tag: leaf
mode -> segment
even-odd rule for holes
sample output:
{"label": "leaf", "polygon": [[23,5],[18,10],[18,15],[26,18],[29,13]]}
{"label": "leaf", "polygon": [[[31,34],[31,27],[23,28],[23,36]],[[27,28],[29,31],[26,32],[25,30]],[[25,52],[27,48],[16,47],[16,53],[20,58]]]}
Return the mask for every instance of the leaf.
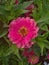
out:
{"label": "leaf", "polygon": [[[42,0],[37,0],[39,1],[35,0],[34,0],[35,8],[34,8],[32,16],[33,16],[36,21],[38,21],[42,16],[43,9],[42,4]],[[40,6],[39,7],[39,5],[40,5]]]}
{"label": "leaf", "polygon": [[10,21],[25,13],[28,11],[24,9],[32,3],[32,1],[22,3],[18,5],[14,4],[14,0],[7,0],[6,2],[5,0],[4,6],[2,3],[0,6],[0,18],[2,22],[8,24],[9,22]]}
{"label": "leaf", "polygon": [[24,65],[23,62],[19,62],[19,65]]}
{"label": "leaf", "polygon": [[46,37],[46,39],[41,36],[43,35],[39,36],[36,38],[36,42],[40,48],[41,50],[41,54],[42,56],[45,48],[49,49],[49,41],[48,41]]}
{"label": "leaf", "polygon": [[[49,6],[48,8],[49,4],[49,1],[47,0],[37,0],[39,1],[35,0],[34,1],[34,3],[36,6],[34,10],[32,15],[37,22],[38,23],[44,22],[45,23],[48,19],[49,21]],[[40,5],[40,6],[39,7],[39,5]]]}
{"label": "leaf", "polygon": [[12,44],[11,49],[16,56],[21,60],[21,58],[19,54],[19,49],[15,46],[17,45],[13,45]]}
{"label": "leaf", "polygon": [[36,55],[39,56],[40,56],[40,51],[41,51],[39,46],[36,44],[34,44],[33,49]]}
{"label": "leaf", "polygon": [[45,17],[39,19],[37,22],[37,23],[41,23],[41,22],[49,20],[49,19],[48,15],[47,17],[43,16]]}
{"label": "leaf", "polygon": [[40,41],[41,42],[37,42],[37,43],[39,46],[41,50],[41,56],[43,56],[43,52],[45,47],[45,44],[44,43]]}
{"label": "leaf", "polygon": [[5,52],[8,50],[9,46],[3,38],[1,38],[0,41],[0,57],[5,57],[7,53]]}
{"label": "leaf", "polygon": [[26,2],[25,2],[16,6],[17,8],[18,10],[18,8],[23,9],[27,8],[29,5],[33,3],[33,1],[28,1]]}
{"label": "leaf", "polygon": [[41,28],[41,30],[48,31],[48,29],[47,25],[42,25]]}
{"label": "leaf", "polygon": [[2,60],[2,65],[9,65],[8,62],[8,58],[7,57],[3,57]]}
{"label": "leaf", "polygon": [[20,65],[18,63],[21,61],[15,56],[17,55],[12,54],[6,58],[9,58],[8,65]]}
{"label": "leaf", "polygon": [[27,1],[29,2],[25,2],[21,5],[23,5],[22,9],[23,7],[24,9],[28,7],[29,5],[33,3],[33,1]]}
{"label": "leaf", "polygon": [[44,44],[45,44],[45,48],[49,49],[49,41],[47,40],[43,40]]}
{"label": "leaf", "polygon": [[36,7],[33,11],[33,14],[30,15],[33,16],[34,19],[37,20],[38,20],[39,16],[37,12]]}
{"label": "leaf", "polygon": [[5,56],[4,54],[5,57],[10,56],[13,52],[13,51],[10,46],[6,51]]}
{"label": "leaf", "polygon": [[[16,18],[21,15],[29,11],[25,10],[19,9],[17,10],[16,10],[14,14],[15,18]],[[15,16],[15,14],[16,14],[16,15]]]}
{"label": "leaf", "polygon": [[5,25],[7,21],[7,18],[4,16],[6,15],[0,14],[0,19]]}
{"label": "leaf", "polygon": [[47,39],[48,35],[49,35],[49,31],[46,32],[46,33],[42,35],[42,38]]}
{"label": "leaf", "polygon": [[7,28],[2,27],[5,25],[0,21],[0,38],[6,35],[8,31],[7,32]]}
{"label": "leaf", "polygon": [[6,35],[7,34],[7,30],[3,30],[0,34],[0,38]]}
{"label": "leaf", "polygon": [[42,16],[37,22],[38,23],[44,22],[45,23],[48,19],[49,21],[49,12],[48,12],[43,15]]}
{"label": "leaf", "polygon": [[49,0],[43,0],[43,7],[45,11],[48,11],[49,9]]}

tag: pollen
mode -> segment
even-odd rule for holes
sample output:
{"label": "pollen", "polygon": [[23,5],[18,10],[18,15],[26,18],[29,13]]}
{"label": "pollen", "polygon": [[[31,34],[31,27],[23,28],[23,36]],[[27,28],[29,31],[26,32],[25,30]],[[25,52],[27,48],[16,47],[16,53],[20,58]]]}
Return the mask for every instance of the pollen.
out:
{"label": "pollen", "polygon": [[32,61],[35,60],[35,56],[33,54]]}
{"label": "pollen", "polygon": [[26,27],[22,27],[19,29],[19,33],[23,36],[26,36],[28,33],[28,31]]}

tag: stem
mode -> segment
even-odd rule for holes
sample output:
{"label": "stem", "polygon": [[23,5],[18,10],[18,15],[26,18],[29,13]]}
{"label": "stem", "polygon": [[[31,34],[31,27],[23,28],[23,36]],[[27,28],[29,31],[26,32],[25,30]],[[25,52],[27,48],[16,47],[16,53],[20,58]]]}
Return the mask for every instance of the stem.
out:
{"label": "stem", "polygon": [[10,42],[5,36],[3,37],[8,44],[10,44]]}
{"label": "stem", "polygon": [[43,56],[43,47],[41,50],[41,56]]}

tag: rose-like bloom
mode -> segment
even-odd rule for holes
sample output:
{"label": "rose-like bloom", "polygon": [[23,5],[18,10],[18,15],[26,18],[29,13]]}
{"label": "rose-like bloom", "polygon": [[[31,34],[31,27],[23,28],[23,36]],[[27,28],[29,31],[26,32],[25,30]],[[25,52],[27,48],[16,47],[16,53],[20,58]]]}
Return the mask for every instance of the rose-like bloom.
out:
{"label": "rose-like bloom", "polygon": [[34,56],[34,51],[30,51],[27,49],[25,49],[22,54],[23,54],[24,57],[28,58],[32,56],[33,54]]}
{"label": "rose-like bloom", "polygon": [[31,15],[33,8],[34,10],[34,5],[32,4],[30,5],[25,9],[29,11],[26,13],[25,12],[25,16],[30,16],[31,18],[30,13]]}
{"label": "rose-like bloom", "polygon": [[31,12],[33,8],[34,10],[34,5],[33,4],[29,5],[26,9],[27,10],[31,10]]}
{"label": "rose-like bloom", "polygon": [[23,56],[27,58],[28,62],[32,64],[35,64],[39,62],[39,57],[34,54],[36,53],[32,50],[33,51],[30,51],[26,49],[23,51]]}
{"label": "rose-like bloom", "polygon": [[8,36],[8,37],[12,42],[12,43],[17,45],[18,48],[28,48],[32,46],[33,43],[34,45],[34,42],[30,42],[32,38],[33,40],[36,36],[37,38],[39,28],[38,27],[34,19],[30,19],[29,17],[23,18],[25,17],[19,17],[16,19],[11,21],[11,23],[9,25],[8,33],[9,31]]}
{"label": "rose-like bloom", "polygon": [[39,62],[39,57],[35,55],[31,56],[33,57],[28,58],[28,62],[32,64],[35,64]]}

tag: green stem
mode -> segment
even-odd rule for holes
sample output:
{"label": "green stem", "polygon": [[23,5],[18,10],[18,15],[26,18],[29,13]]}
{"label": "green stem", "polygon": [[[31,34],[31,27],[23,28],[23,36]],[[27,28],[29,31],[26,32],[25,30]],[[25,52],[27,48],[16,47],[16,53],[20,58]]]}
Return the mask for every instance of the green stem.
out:
{"label": "green stem", "polygon": [[5,36],[3,37],[5,41],[9,44],[10,44],[10,42]]}
{"label": "green stem", "polygon": [[43,47],[41,50],[41,56],[43,56]]}

